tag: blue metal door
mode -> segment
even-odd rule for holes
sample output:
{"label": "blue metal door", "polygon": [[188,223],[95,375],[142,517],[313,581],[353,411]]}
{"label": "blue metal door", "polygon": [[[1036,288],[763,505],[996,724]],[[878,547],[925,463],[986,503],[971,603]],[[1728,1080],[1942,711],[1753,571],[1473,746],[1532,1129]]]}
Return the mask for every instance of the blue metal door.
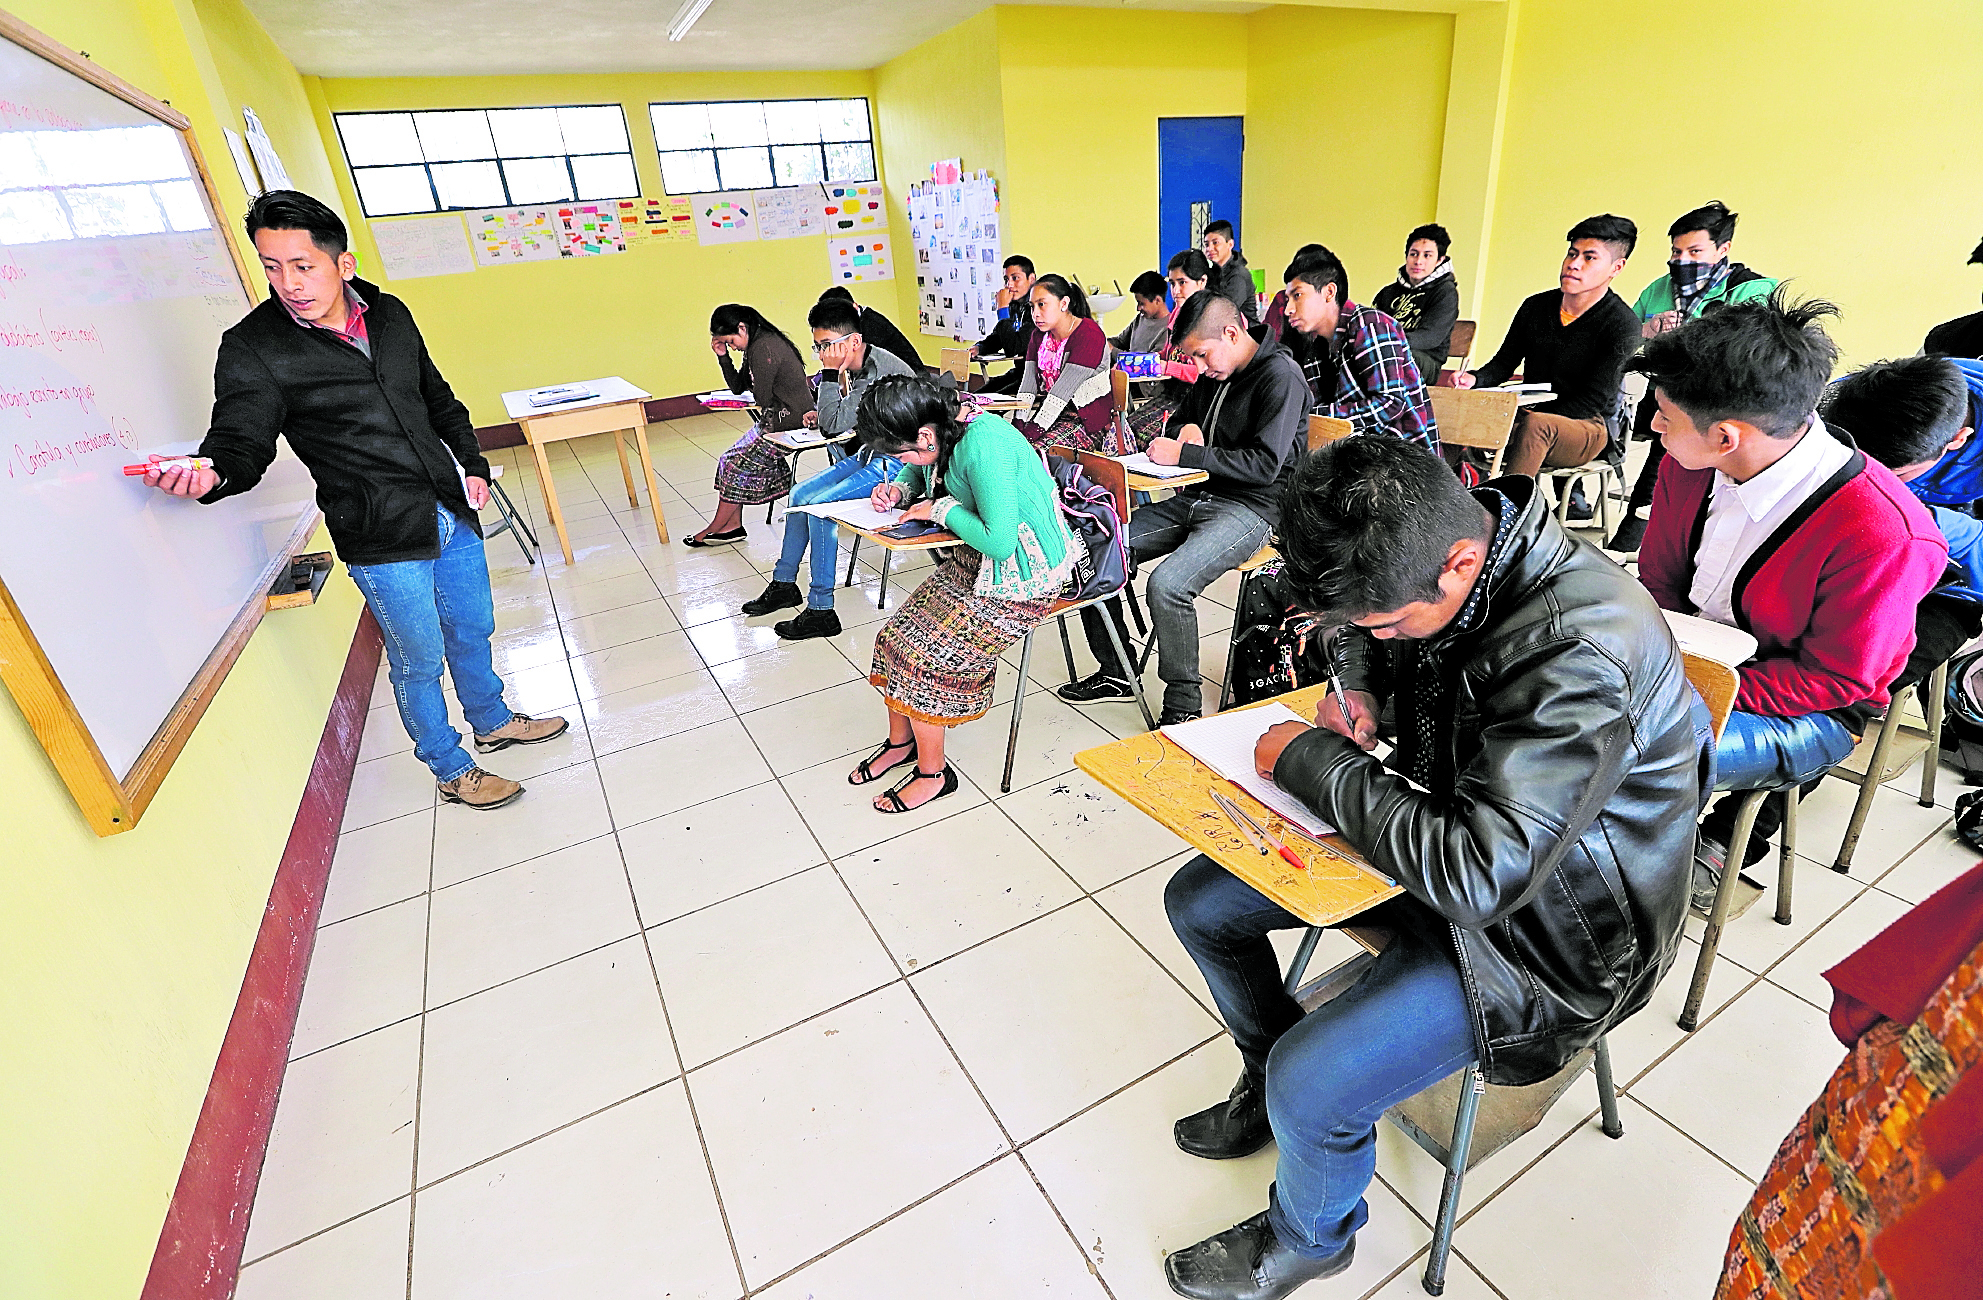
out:
{"label": "blue metal door", "polygon": [[1176,252],[1201,246],[1204,226],[1221,218],[1232,223],[1243,247],[1244,230],[1241,219],[1242,165],[1244,142],[1243,117],[1159,118],[1158,123],[1159,163],[1159,250],[1155,265],[1160,271]]}

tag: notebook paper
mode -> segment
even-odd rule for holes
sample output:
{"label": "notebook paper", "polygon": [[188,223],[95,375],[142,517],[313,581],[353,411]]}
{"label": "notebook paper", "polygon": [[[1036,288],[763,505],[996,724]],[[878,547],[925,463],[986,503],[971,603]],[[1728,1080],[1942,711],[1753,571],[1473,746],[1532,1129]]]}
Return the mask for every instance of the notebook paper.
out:
{"label": "notebook paper", "polygon": [[899,509],[875,511],[866,498],[790,507],[788,513],[805,513],[836,520],[860,528],[875,531],[892,527],[901,522],[903,511]]}
{"label": "notebook paper", "polygon": [[1254,764],[1254,749],[1260,737],[1273,726],[1287,721],[1306,722],[1281,703],[1217,714],[1164,728],[1162,733],[1200,762],[1237,785],[1290,824],[1317,840],[1335,831],[1301,801],[1257,773]]}
{"label": "notebook paper", "polygon": [[1156,463],[1144,452],[1139,452],[1118,458],[1131,473],[1158,478],[1169,478],[1185,476],[1201,472],[1195,469],[1179,465],[1164,465]]}

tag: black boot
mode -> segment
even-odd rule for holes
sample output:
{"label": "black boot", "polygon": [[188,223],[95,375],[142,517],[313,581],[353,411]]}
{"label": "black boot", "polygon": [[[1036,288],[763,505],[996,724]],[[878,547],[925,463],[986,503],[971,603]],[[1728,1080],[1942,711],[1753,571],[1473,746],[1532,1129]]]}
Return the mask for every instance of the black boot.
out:
{"label": "black boot", "polygon": [[788,582],[772,581],[760,596],[742,605],[741,612],[748,617],[763,616],[783,609],[799,607],[804,604],[804,595],[796,584]]}
{"label": "black boot", "polygon": [[781,638],[787,640],[800,640],[836,636],[842,632],[842,626],[836,612],[831,609],[820,610],[807,608],[797,618],[775,624],[773,630]]}
{"label": "black boot", "polygon": [[1337,1254],[1321,1259],[1305,1259],[1279,1242],[1264,1212],[1198,1244],[1168,1255],[1164,1264],[1167,1282],[1175,1293],[1200,1300],[1278,1300],[1310,1281],[1330,1277],[1347,1270],[1354,1258],[1354,1237]]}
{"label": "black boot", "polygon": [[1623,554],[1635,553],[1640,549],[1649,522],[1634,512],[1628,514],[1604,548],[1610,551]]}
{"label": "black boot", "polygon": [[1175,1141],[1182,1151],[1205,1159],[1233,1159],[1247,1156],[1263,1148],[1272,1137],[1263,1082],[1243,1071],[1226,1101],[1177,1121],[1174,1126]]}
{"label": "black boot", "polygon": [[1582,479],[1572,480],[1567,517],[1570,521],[1587,521],[1593,519],[1595,514],[1594,508],[1585,493]]}

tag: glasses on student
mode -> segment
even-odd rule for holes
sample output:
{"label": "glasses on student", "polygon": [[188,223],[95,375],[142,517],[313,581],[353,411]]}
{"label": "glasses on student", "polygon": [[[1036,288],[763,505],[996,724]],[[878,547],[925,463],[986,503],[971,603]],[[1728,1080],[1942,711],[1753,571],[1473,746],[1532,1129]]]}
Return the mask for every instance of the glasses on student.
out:
{"label": "glasses on student", "polygon": [[817,355],[822,355],[827,349],[839,346],[849,341],[855,335],[851,333],[838,337],[814,342],[811,346],[813,351]]}

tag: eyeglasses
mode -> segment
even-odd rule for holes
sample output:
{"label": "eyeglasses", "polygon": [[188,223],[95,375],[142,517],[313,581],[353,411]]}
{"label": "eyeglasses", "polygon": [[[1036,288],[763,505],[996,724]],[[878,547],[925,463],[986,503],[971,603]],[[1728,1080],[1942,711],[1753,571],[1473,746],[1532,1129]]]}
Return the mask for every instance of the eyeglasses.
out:
{"label": "eyeglasses", "polygon": [[814,342],[811,346],[813,352],[817,355],[823,355],[825,350],[845,343],[855,337],[854,332],[838,337]]}

